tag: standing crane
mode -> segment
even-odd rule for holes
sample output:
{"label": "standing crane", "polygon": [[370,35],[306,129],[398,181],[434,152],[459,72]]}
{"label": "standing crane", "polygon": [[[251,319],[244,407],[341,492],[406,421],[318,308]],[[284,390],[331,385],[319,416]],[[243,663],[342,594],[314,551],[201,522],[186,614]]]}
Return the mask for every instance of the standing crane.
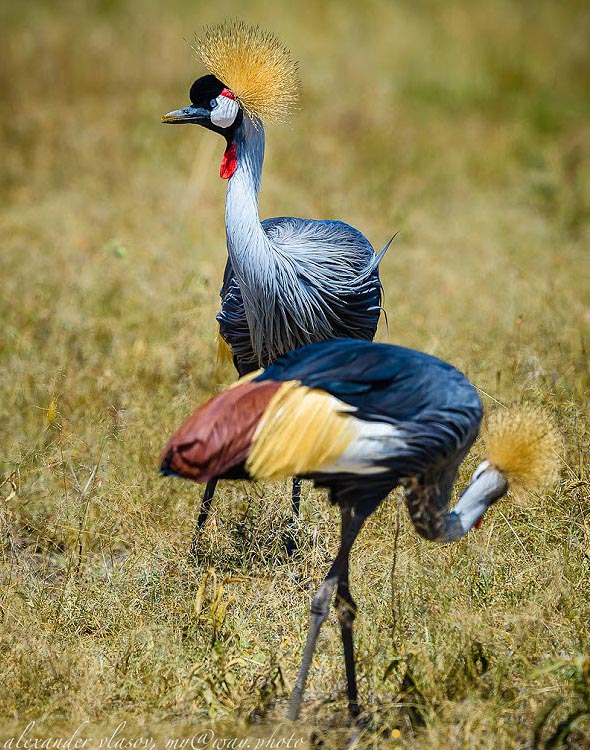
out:
{"label": "standing crane", "polygon": [[[174,124],[196,123],[223,136],[226,144],[219,175],[228,181],[225,218],[228,255],[221,291],[221,310],[217,316],[222,350],[229,351],[240,377],[266,365],[285,353],[307,343],[341,337],[373,340],[381,311],[381,289],[378,266],[391,241],[376,255],[369,241],[356,229],[340,221],[280,217],[259,221],[258,201],[265,144],[264,122],[283,121],[297,98],[298,88],[297,65],[274,35],[236,21],[209,28],[202,38],[197,38],[194,50],[210,73],[194,81],[190,89],[190,105],[162,116],[162,122]],[[197,533],[205,524],[217,479],[207,483],[197,524]],[[294,478],[292,500],[294,516],[299,512],[300,480]]]}
{"label": "standing crane", "polygon": [[357,608],[349,589],[349,556],[353,544],[366,519],[398,484],[403,487],[409,515],[417,532],[428,541],[453,542],[478,525],[487,509],[512,489],[540,489],[556,479],[559,438],[543,415],[531,410],[515,414],[502,411],[488,427],[486,439],[488,458],[479,464],[453,510],[448,507],[458,469],[478,434],[483,410],[475,388],[458,370],[431,355],[396,346],[344,339],[311,344],[286,354],[257,376],[245,378],[195,411],[167,444],[162,455],[161,472],[202,482],[217,478],[275,479],[298,474],[329,490],[329,500],[341,509],[341,535],[339,551],[312,602],[310,625],[300,669],[287,717],[296,720],[320,627],[326,618],[334,589],[344,653],[350,716],[359,715],[352,630]]}

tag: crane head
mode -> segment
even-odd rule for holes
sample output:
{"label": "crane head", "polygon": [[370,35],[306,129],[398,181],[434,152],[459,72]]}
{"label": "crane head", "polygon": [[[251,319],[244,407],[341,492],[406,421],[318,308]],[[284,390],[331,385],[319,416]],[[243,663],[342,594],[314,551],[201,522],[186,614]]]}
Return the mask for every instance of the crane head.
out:
{"label": "crane head", "polygon": [[258,129],[264,122],[279,122],[284,121],[297,100],[299,84],[296,63],[292,60],[289,52],[273,34],[238,20],[233,20],[205,29],[204,35],[195,38],[194,51],[209,73],[194,82],[190,90],[191,105],[162,116],[162,122],[172,124],[196,123],[225,137],[227,145],[221,165],[220,176],[228,180],[237,169],[237,156],[234,135],[246,115]]}
{"label": "crane head", "polygon": [[242,119],[242,112],[233,94],[214,75],[205,75],[198,79],[192,84],[189,95],[191,103],[184,108],[170,112],[161,117],[161,122],[169,124],[182,124],[191,123],[200,125],[224,136],[229,144],[233,139],[233,134]]}
{"label": "crane head", "polygon": [[485,498],[486,507],[490,506],[500,499],[507,493],[509,486],[508,480],[500,470],[486,459],[479,464],[473,474],[469,484],[463,494],[467,493],[469,489],[481,498]]}
{"label": "crane head", "polygon": [[509,483],[501,471],[487,460],[479,464],[472,476],[470,483],[464,491],[450,515],[454,523],[448,523],[444,535],[439,541],[454,541],[460,538],[472,528],[478,528],[487,509],[505,495],[509,488]]}
{"label": "crane head", "polygon": [[190,91],[191,106],[163,115],[162,123],[198,123],[227,137],[227,129],[238,126],[244,114],[258,124],[262,122],[280,122],[285,120],[298,98],[299,82],[296,62],[291,59],[290,53],[273,34],[238,20],[232,20],[206,29],[201,37],[196,36],[193,48],[197,57],[210,73],[194,81]]}
{"label": "crane head", "polygon": [[525,404],[512,410],[497,411],[488,418],[483,434],[488,459],[481,462],[475,471],[468,486],[453,510],[453,515],[460,520],[460,526],[456,525],[449,539],[457,538],[474,526],[478,527],[486,510],[509,491],[516,498],[522,501],[527,493],[547,491],[558,479],[563,438],[547,412],[534,406]]}

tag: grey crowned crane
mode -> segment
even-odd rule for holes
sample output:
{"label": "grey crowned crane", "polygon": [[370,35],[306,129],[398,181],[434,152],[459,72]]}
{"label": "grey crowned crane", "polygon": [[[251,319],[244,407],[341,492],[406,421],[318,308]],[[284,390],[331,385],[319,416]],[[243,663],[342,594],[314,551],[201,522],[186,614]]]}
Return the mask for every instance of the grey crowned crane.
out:
{"label": "grey crowned crane", "polygon": [[548,486],[557,476],[559,437],[543,414],[526,408],[519,413],[498,412],[488,425],[486,443],[489,458],[480,463],[452,511],[449,504],[458,469],[477,436],[483,411],[476,389],[458,370],[433,356],[397,346],[341,339],[304,346],[282,357],[261,373],[245,378],[195,411],[167,444],[162,455],[161,472],[202,482],[216,478],[269,479],[300,475],[329,490],[329,500],[341,508],[341,537],[339,550],[311,605],[310,626],[301,666],[289,709],[288,718],[296,720],[320,627],[326,618],[334,589],[344,651],[349,709],[354,718],[360,711],[357,694],[352,628],[357,609],[349,589],[348,571],[350,550],[365,520],[398,484],[404,488],[407,508],[416,531],[428,541],[454,542],[480,523],[485,511],[511,488],[532,490]]}
{"label": "grey crowned crane", "polygon": [[[373,340],[381,311],[381,289],[378,266],[389,244],[377,255],[368,240],[356,229],[340,221],[280,217],[259,221],[258,201],[265,144],[264,122],[284,119],[298,95],[297,67],[286,50],[273,35],[238,21],[207,29],[203,38],[196,40],[194,50],[210,73],[196,80],[190,88],[190,105],[162,116],[162,122],[174,124],[196,123],[224,137],[226,144],[219,175],[228,181],[225,218],[228,256],[221,292],[221,309],[217,317],[222,347],[228,348],[240,376],[268,365],[280,355],[307,343],[341,337]],[[209,481],[202,502],[197,531],[205,524],[216,480]],[[293,512],[298,515],[300,482],[293,480]]]}

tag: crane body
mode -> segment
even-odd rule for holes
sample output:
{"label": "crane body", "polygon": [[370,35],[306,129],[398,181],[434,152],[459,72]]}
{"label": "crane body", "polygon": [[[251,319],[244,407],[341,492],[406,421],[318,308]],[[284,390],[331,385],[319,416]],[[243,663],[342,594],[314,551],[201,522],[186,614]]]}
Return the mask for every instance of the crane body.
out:
{"label": "crane body", "polygon": [[[296,66],[274,36],[236,21],[209,29],[203,39],[197,40],[195,51],[210,72],[193,82],[190,91],[190,105],[162,116],[162,122],[173,124],[196,123],[224,137],[226,144],[219,175],[227,181],[225,220],[228,257],[221,292],[221,309],[217,317],[221,339],[229,348],[235,366],[240,376],[266,366],[284,353],[308,343],[338,337],[373,340],[381,312],[381,286],[378,266],[391,241],[377,255],[363,233],[341,221],[280,217],[260,221],[258,203],[265,146],[264,121],[283,115],[297,96]],[[206,521],[216,483],[213,479],[205,491],[197,525],[197,532]],[[294,480],[292,501],[294,516],[299,513],[300,481]]]}
{"label": "crane body", "polygon": [[453,542],[478,525],[487,509],[505,494],[512,483],[536,490],[555,477],[556,440],[544,417],[504,415],[496,436],[488,435],[489,458],[480,463],[452,511],[449,504],[458,469],[478,434],[483,410],[476,390],[465,377],[450,365],[430,355],[395,346],[348,339],[335,339],[301,347],[282,357],[259,374],[245,378],[195,411],[169,441],[160,460],[162,473],[204,482],[220,477],[231,479],[274,479],[296,474],[328,489],[330,501],[341,508],[341,537],[339,550],[311,605],[311,617],[305,650],[288,713],[290,720],[297,717],[320,626],[326,618],[334,589],[344,650],[349,708],[352,716],[359,714],[352,632],[357,609],[349,590],[348,569],[351,548],[365,521],[396,486],[403,486],[407,508],[416,531],[428,541]]}
{"label": "crane body", "polygon": [[[271,479],[294,473],[313,480],[317,486],[329,488],[331,501],[369,515],[387,494],[399,484],[406,484],[408,509],[417,531],[427,539],[449,541],[458,531],[457,516],[448,513],[450,494],[460,464],[477,436],[483,411],[475,388],[456,369],[432,356],[396,346],[336,338],[327,342],[308,345],[287,354],[254,378],[217,396],[193,415],[172,439],[165,457],[166,470],[201,482],[217,477]],[[287,384],[293,388],[281,399],[274,394]],[[323,457],[325,445],[334,445],[327,456]],[[250,420],[242,431],[242,414]]]}

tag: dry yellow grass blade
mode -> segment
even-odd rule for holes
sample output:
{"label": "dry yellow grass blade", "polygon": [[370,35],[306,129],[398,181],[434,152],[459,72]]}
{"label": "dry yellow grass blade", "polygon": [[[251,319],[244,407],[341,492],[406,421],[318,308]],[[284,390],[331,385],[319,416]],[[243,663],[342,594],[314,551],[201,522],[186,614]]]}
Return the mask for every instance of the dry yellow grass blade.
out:
{"label": "dry yellow grass blade", "polygon": [[289,50],[283,46],[275,35],[256,26],[248,26],[243,21],[233,20],[206,29],[202,37],[196,37],[193,48],[198,58],[206,68],[231,90],[242,108],[250,117],[272,122],[285,121],[298,98],[299,82],[296,62],[292,60]]}
{"label": "dry yellow grass blade", "polygon": [[246,466],[251,475],[259,479],[277,479],[300,474],[305,474],[331,463],[340,456],[354,437],[354,430],[346,412],[355,410],[329,394],[300,385],[297,381],[287,381],[279,389],[271,400],[253,438],[252,448]]}
{"label": "dry yellow grass blade", "polygon": [[482,433],[488,457],[491,463],[497,467],[508,480],[512,494],[522,502],[530,492],[539,492],[547,489],[558,479],[560,466],[560,456],[563,446],[563,440],[550,415],[543,409],[530,405],[524,405],[510,411],[498,410],[489,417]]}

